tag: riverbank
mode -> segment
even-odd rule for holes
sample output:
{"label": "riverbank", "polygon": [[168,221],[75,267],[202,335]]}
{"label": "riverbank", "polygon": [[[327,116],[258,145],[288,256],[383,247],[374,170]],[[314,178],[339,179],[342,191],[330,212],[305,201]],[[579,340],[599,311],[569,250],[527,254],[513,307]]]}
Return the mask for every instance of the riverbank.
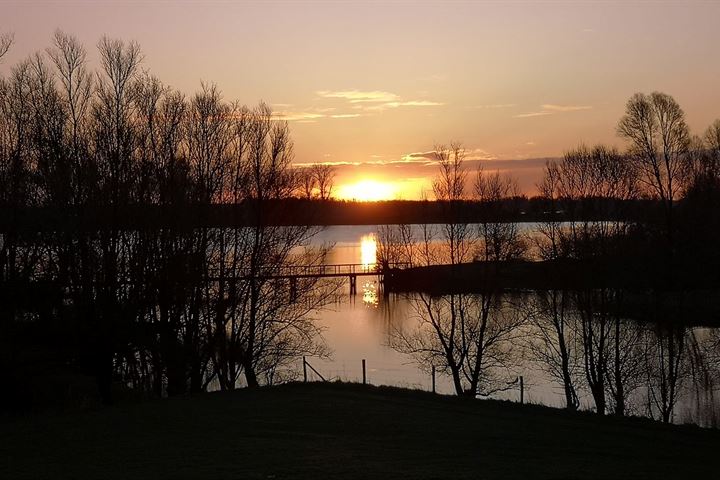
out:
{"label": "riverbank", "polygon": [[385,291],[398,293],[423,292],[433,295],[466,294],[489,292],[519,292],[553,290],[564,290],[575,291],[605,289],[618,289],[624,291],[619,302],[610,306],[618,315],[645,321],[679,323],[698,326],[720,326],[720,281],[716,275],[692,275],[697,271],[686,267],[671,278],[675,284],[669,287],[658,264],[635,258],[624,257],[619,259],[607,258],[594,258],[582,260],[474,262],[451,265],[437,265],[400,269],[391,269],[384,276]]}
{"label": "riverbank", "polygon": [[118,405],[82,413],[1,419],[3,436],[0,446],[0,478],[154,478],[504,478],[694,478],[715,476],[714,454],[720,446],[720,432],[691,426],[665,425],[645,419],[601,417],[591,413],[571,413],[556,409],[495,401],[478,401],[394,388],[317,383],[215,393]]}

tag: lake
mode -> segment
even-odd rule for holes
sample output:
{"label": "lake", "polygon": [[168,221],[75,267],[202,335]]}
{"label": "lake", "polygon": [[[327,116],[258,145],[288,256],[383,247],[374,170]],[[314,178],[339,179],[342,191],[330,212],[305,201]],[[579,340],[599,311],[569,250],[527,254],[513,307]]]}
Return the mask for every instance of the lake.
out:
{"label": "lake", "polygon": [[[412,329],[417,325],[418,317],[411,298],[404,295],[383,295],[379,279],[374,277],[358,277],[357,295],[349,295],[349,284],[343,285],[342,295],[318,315],[318,322],[324,329],[324,337],[333,352],[331,359],[307,358],[308,362],[327,379],[338,379],[346,381],[362,381],[362,359],[366,360],[368,382],[377,385],[389,385],[431,390],[430,367],[421,369],[410,356],[398,352],[388,345],[392,331]],[[521,375],[524,380],[524,398],[526,402],[558,407],[564,406],[563,388],[532,356],[523,351],[524,340],[520,338],[511,348],[517,351],[513,367],[504,372],[508,385],[507,390],[493,394],[492,398],[519,401],[520,393],[518,384],[513,382]],[[688,365],[690,372],[682,387],[683,392],[675,409],[675,421],[679,423],[693,422],[705,425],[714,424],[719,408],[715,393],[717,386],[713,365],[703,367],[709,372],[701,378],[697,375],[698,365]],[[327,263],[354,263],[373,264],[375,260],[377,226],[333,226],[325,229],[312,240],[316,244],[333,244]],[[648,392],[646,388],[640,387],[633,393],[631,413],[641,414]],[[696,328],[688,332],[694,342],[713,341],[715,331],[705,328]],[[437,375],[436,392],[447,394],[455,393],[449,376]],[[593,399],[588,389],[580,387],[578,393],[581,409],[593,409]],[[576,372],[578,382],[583,383],[584,372],[580,369]],[[519,227],[523,230],[532,230],[532,223]],[[310,370],[309,377],[315,379],[319,378]],[[533,333],[528,330],[525,334],[529,337]]]}

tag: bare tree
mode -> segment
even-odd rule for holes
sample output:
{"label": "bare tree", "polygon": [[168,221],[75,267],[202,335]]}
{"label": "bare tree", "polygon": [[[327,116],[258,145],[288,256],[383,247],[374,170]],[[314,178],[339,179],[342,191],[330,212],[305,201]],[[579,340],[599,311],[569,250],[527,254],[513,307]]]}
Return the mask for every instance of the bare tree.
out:
{"label": "bare tree", "polygon": [[[601,257],[605,261],[617,257],[616,242],[626,234],[630,224],[623,214],[623,203],[637,194],[634,171],[627,158],[614,149],[599,145],[592,148],[581,146],[566,153],[561,161],[548,164],[544,180],[540,186],[548,204],[547,220],[541,225],[537,241],[541,258],[553,261],[568,258],[586,261]],[[550,320],[547,324],[538,322],[541,343],[551,343],[557,355],[540,355],[545,363],[550,362],[551,370],[560,374],[565,388],[566,403],[571,409],[576,402],[575,388],[572,384],[571,349],[568,344],[568,338],[576,338],[581,344],[579,351],[587,384],[593,396],[598,413],[604,413],[608,402],[606,394],[611,393],[616,413],[622,415],[625,411],[625,399],[636,386],[629,373],[637,373],[634,361],[637,357],[628,355],[639,340],[633,335],[623,336],[624,332],[631,332],[615,313],[622,298],[621,292],[603,284],[600,288],[578,287],[571,292],[550,291],[546,302],[541,302]],[[558,221],[556,212],[560,208],[569,220],[564,226]]]}
{"label": "bare tree", "polygon": [[185,129],[187,142],[187,152],[193,176],[197,190],[195,194],[195,199],[203,204],[224,201],[225,187],[230,172],[232,131],[233,127],[231,120],[235,114],[229,105],[223,102],[219,91],[215,85],[203,84],[200,91],[190,101]]}
{"label": "bare tree", "polygon": [[573,324],[574,318],[569,293],[562,290],[536,291],[534,309],[529,317],[535,329],[533,337],[527,339],[526,343],[533,359],[538,362],[541,368],[562,385],[565,399],[565,408],[571,410],[577,410],[579,406],[579,399],[577,391],[578,375],[578,352],[576,347],[575,328]]}
{"label": "bare tree", "polygon": [[[110,402],[113,377],[160,395],[204,390],[216,379],[224,390],[237,387],[243,374],[248,386],[274,382],[293,376],[298,356],[329,354],[313,315],[331,300],[339,282],[298,278],[288,281],[277,276],[293,266],[322,264],[329,249],[307,246],[318,226],[276,226],[269,220],[298,187],[292,172],[293,143],[287,122],[275,122],[270,108],[262,104],[252,110],[235,102],[225,102],[216,87],[207,84],[189,100],[140,68],[142,57],[138,44],[104,38],[99,42],[100,68],[96,73],[88,70],[85,50],[75,37],[57,31],[47,54],[52,63],[39,53],[13,67],[8,78],[0,78],[0,206],[14,215],[29,207],[42,206],[80,213],[81,220],[100,212],[106,228],[20,235],[13,228],[0,234],[0,282],[50,279],[62,292],[48,298],[43,315],[67,315],[74,330],[67,332],[79,346],[70,359],[96,375],[102,398]],[[229,202],[243,206],[233,210],[247,226],[223,229],[172,227],[190,211],[203,212],[208,205]],[[125,230],[121,222],[135,203],[161,206],[169,225],[152,229]],[[321,195],[330,198],[333,178],[331,169],[323,168]],[[1,321],[15,316],[15,304],[0,306]],[[0,43],[3,56],[12,41],[5,35]]]}
{"label": "bare tree", "polygon": [[637,406],[630,401],[635,391],[642,387],[644,383],[644,365],[646,351],[644,347],[646,333],[643,327],[631,319],[622,319],[617,315],[615,315],[609,341],[612,346],[612,352],[608,360],[607,377],[607,387],[609,394],[613,413],[618,416],[623,416],[632,411],[638,412]]}
{"label": "bare tree", "polygon": [[657,414],[664,423],[672,422],[675,408],[681,393],[685,387],[684,382],[687,375],[687,328],[682,325],[676,325],[665,323],[658,323],[655,329],[648,337],[647,349],[645,356],[647,361],[646,368],[648,387],[648,415],[653,416]]}
{"label": "bare tree", "polygon": [[702,138],[697,137],[693,137],[691,149],[691,165],[692,177],[691,186],[695,184],[699,181],[712,181],[720,179],[720,118],[709,126]]}
{"label": "bare tree", "polygon": [[465,150],[459,142],[453,142],[448,146],[440,144],[434,146],[434,155],[439,165],[440,172],[433,182],[433,190],[436,200],[451,202],[461,201],[465,198],[467,172],[464,163],[466,155]]}
{"label": "bare tree", "polygon": [[319,231],[319,227],[307,226],[278,226],[270,224],[267,217],[278,205],[277,201],[291,196],[297,188],[291,166],[293,158],[293,146],[287,122],[272,121],[272,112],[266,104],[260,104],[252,113],[246,157],[237,160],[242,162],[240,182],[243,186],[243,198],[252,206],[251,225],[241,264],[247,281],[247,291],[243,300],[242,337],[238,343],[239,359],[247,384],[252,387],[259,385],[261,374],[268,379],[274,378],[280,368],[301,354],[324,355],[328,353],[310,316],[329,301],[329,293],[338,287],[337,283],[330,282],[324,283],[316,279],[299,279],[288,289],[283,287],[270,274],[286,267],[299,264],[311,265],[323,262],[327,249],[298,248],[306,245],[308,240]]}
{"label": "bare tree", "polygon": [[[451,294],[438,297],[419,292],[410,297],[419,324],[413,331],[395,331],[391,337],[391,345],[397,350],[412,356],[422,368],[429,368],[432,364],[451,377],[456,394],[470,396],[489,395],[507,387],[504,376],[509,370],[512,357],[508,344],[516,338],[525,317],[507,297],[500,294],[491,281],[481,281],[481,294]],[[483,228],[475,229],[467,223],[465,212],[466,184],[467,173],[464,166],[465,152],[459,144],[452,144],[450,148],[436,146],[435,153],[440,165],[440,172],[434,183],[434,192],[437,200],[442,202],[448,221],[435,231],[427,225],[422,227],[422,238],[415,239],[410,228],[401,227],[391,231],[380,231],[382,256],[389,258],[411,259],[411,265],[442,263],[452,266],[472,260],[473,254],[492,261],[513,257],[515,250],[509,246],[518,240],[516,230],[497,228],[498,218],[487,215]],[[498,204],[501,197],[511,190],[499,177],[486,178],[480,173],[477,183],[477,192],[487,204],[488,212],[492,211],[492,204]]]}
{"label": "bare tree", "polygon": [[87,115],[93,92],[93,85],[92,76],[86,66],[86,50],[74,36],[68,35],[59,30],[54,34],[54,47],[46,49],[56,68],[60,78],[63,102],[68,113],[69,147],[72,172],[72,189],[74,193],[73,203],[79,204],[87,200],[89,185],[95,179],[83,178],[90,169],[87,160],[88,147],[86,143]]}
{"label": "bare tree", "polygon": [[519,258],[523,256],[526,250],[526,244],[519,232],[517,223],[506,220],[510,217],[505,210],[509,200],[518,194],[517,181],[509,175],[502,175],[498,172],[486,173],[480,165],[475,182],[475,199],[480,203],[481,215],[478,234],[481,241],[482,248],[474,258],[483,260],[497,262]]}
{"label": "bare tree", "polygon": [[311,167],[315,185],[317,188],[320,200],[329,200],[331,197],[334,184],[334,180],[336,173],[333,165],[317,163]]}
{"label": "bare tree", "polygon": [[[571,307],[570,293],[560,289],[536,292],[537,304],[531,318],[536,328],[535,338],[529,340],[528,344],[533,357],[538,360],[543,369],[562,384],[564,392],[566,409],[575,410],[579,407],[576,375],[578,351],[575,347],[574,328],[571,322],[574,320]],[[545,174],[538,188],[541,195],[547,202],[547,209],[544,220],[538,227],[537,235],[533,238],[538,248],[540,259],[547,261],[557,261],[566,256],[566,250],[563,246],[564,231],[558,216],[560,198],[561,170],[557,162],[547,162],[545,169]]]}
{"label": "bare tree", "polygon": [[684,159],[689,147],[690,137],[683,110],[671,96],[658,92],[654,92],[649,95],[638,93],[632,96],[626,105],[626,112],[618,124],[618,133],[631,142],[630,149],[631,157],[639,174],[639,179],[644,185],[649,193],[661,201],[664,209],[668,237],[672,244],[673,215],[673,203],[678,197],[682,190],[685,178]]}
{"label": "bare tree", "polygon": [[122,41],[103,37],[98,45],[103,75],[98,74],[96,94],[96,101],[93,106],[94,134],[94,148],[99,170],[104,180],[102,196],[109,204],[114,205],[128,202],[131,196],[133,175],[133,156],[134,142],[132,121],[133,93],[132,84],[136,78],[142,57],[139,45],[133,42],[126,44]]}
{"label": "bare tree", "polygon": [[466,151],[459,142],[452,142],[449,147],[442,145],[435,145],[434,153],[439,165],[439,172],[433,182],[433,192],[437,201],[442,202],[443,212],[446,222],[441,228],[445,246],[443,253],[446,257],[443,261],[450,264],[454,264],[469,260],[472,253],[474,242],[471,228],[464,217],[465,209],[467,172],[465,164]]}
{"label": "bare tree", "polygon": [[313,171],[312,167],[300,167],[295,170],[296,179],[298,186],[300,197],[310,200],[315,196],[315,192],[317,188],[317,181]]}
{"label": "bare tree", "polygon": [[716,160],[720,157],[720,119],[716,119],[712,124],[706,131],[705,136],[705,141],[708,149],[712,152],[713,156]]}
{"label": "bare tree", "polygon": [[0,60],[5,56],[10,49],[14,41],[14,35],[11,33],[4,33],[0,35]]}

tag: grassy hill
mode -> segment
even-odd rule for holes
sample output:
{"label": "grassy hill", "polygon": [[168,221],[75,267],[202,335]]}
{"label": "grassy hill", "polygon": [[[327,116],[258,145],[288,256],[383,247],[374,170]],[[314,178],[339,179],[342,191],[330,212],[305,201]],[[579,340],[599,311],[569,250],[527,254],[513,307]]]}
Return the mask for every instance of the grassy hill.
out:
{"label": "grassy hill", "polygon": [[39,415],[0,420],[0,478],[92,478],[96,479],[187,478],[199,479],[222,478],[548,478],[718,478],[717,452],[720,448],[720,432],[689,426],[669,426],[643,419],[620,419],[496,401],[476,401],[401,389],[344,384],[299,384],[124,404],[83,413]]}

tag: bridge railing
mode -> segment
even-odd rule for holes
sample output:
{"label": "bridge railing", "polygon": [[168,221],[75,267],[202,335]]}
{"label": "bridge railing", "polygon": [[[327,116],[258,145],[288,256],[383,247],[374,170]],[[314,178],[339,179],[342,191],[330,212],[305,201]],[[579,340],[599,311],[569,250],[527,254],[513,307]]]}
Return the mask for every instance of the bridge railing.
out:
{"label": "bridge railing", "polygon": [[[293,265],[280,265],[268,266],[260,269],[255,276],[267,278],[306,277],[351,276],[358,275],[381,274],[383,269],[383,265],[379,263],[373,263],[365,264],[361,263],[355,264],[346,263],[346,264]],[[398,269],[407,268],[410,264],[397,262],[386,264],[384,267]],[[242,272],[236,272],[231,276],[247,278],[251,276],[251,272],[246,271]],[[216,268],[210,276],[216,278],[220,276]]]}
{"label": "bridge railing", "polygon": [[[331,263],[333,264],[309,265],[278,265],[266,266],[256,273],[256,277],[269,278],[310,277],[322,277],[382,274],[383,265],[379,263]],[[249,271],[244,271],[238,272],[236,271],[229,275],[223,275],[225,278],[232,277],[248,278],[252,275]],[[388,263],[384,267],[389,268],[401,269],[409,267],[409,263]],[[215,268],[210,274],[210,278],[217,278],[221,277],[219,268]]]}
{"label": "bridge railing", "polygon": [[[371,263],[369,264],[328,264],[303,266],[293,265],[288,265],[266,271],[269,275],[276,276],[334,276],[381,273],[383,268],[381,264],[377,263]],[[389,268],[407,268],[408,265],[404,263],[393,263],[386,266]]]}

